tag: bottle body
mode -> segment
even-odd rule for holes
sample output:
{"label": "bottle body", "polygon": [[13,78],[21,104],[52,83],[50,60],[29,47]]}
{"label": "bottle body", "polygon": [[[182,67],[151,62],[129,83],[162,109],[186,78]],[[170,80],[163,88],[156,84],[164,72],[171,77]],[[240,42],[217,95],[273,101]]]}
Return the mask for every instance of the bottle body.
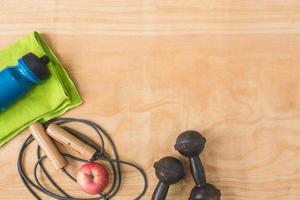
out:
{"label": "bottle body", "polygon": [[25,62],[23,58],[19,58],[17,66],[7,67],[1,71],[0,72],[0,111],[4,111],[4,110],[26,94],[35,84],[39,84],[43,80],[40,80],[38,76],[32,71],[31,66],[30,66]]}
{"label": "bottle body", "polygon": [[33,86],[32,82],[26,79],[24,79],[22,75],[17,72],[16,68],[9,67],[0,72],[0,109],[3,110],[9,106],[18,99],[25,95],[29,89]]}

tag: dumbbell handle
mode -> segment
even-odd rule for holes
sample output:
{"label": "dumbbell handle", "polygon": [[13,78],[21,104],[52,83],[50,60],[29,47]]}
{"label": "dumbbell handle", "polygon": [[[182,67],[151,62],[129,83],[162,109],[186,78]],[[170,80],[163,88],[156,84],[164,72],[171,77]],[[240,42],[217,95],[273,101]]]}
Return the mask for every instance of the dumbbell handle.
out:
{"label": "dumbbell handle", "polygon": [[168,192],[169,186],[170,185],[161,181],[160,180],[156,187],[151,199],[152,200],[165,200]]}
{"label": "dumbbell handle", "polygon": [[193,178],[195,182],[196,186],[201,186],[206,184],[206,179],[205,172],[203,166],[199,157],[197,156],[198,157],[193,157],[189,158],[191,172],[193,176]]}

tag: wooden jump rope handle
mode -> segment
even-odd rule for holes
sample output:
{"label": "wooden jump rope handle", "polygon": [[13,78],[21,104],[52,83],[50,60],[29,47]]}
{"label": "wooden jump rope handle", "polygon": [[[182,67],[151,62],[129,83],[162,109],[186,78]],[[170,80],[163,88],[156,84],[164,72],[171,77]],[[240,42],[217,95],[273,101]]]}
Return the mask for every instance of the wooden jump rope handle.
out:
{"label": "wooden jump rope handle", "polygon": [[86,144],[68,132],[61,127],[55,124],[50,124],[46,130],[49,136],[50,136],[57,141],[62,144],[66,145],[70,147],[76,151],[85,158],[89,160],[95,155],[96,151],[94,148],[87,144]]}
{"label": "wooden jump rope handle", "polygon": [[66,160],[61,154],[54,142],[52,140],[47,134],[44,128],[40,123],[37,122],[29,126],[29,131],[30,129],[32,135],[39,145],[44,151],[47,157],[50,159],[54,166],[56,170],[60,170],[61,169],[67,165],[67,161]]}

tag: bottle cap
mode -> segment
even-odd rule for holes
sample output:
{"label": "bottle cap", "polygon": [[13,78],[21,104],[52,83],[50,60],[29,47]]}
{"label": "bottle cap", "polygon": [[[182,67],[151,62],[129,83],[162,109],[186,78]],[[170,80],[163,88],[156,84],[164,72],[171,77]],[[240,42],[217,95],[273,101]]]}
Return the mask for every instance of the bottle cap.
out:
{"label": "bottle cap", "polygon": [[40,58],[38,57],[34,54],[30,52],[22,57],[22,58],[24,61],[32,71],[40,80],[44,80],[44,79],[48,78],[49,74],[49,69],[48,71],[47,65],[50,61],[47,55],[45,55]]}

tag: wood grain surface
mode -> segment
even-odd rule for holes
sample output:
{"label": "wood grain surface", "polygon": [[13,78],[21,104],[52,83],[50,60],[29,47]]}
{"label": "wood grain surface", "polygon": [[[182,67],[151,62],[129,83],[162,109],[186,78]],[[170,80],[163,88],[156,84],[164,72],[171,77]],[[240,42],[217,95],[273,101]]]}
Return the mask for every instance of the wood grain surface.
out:
{"label": "wood grain surface", "polygon": [[[176,156],[184,162],[187,176],[185,180],[170,188],[168,200],[187,200],[193,184],[192,178],[188,170],[187,160],[178,154],[173,148],[177,135],[184,130],[191,129],[200,130],[207,139],[206,148],[201,156],[207,173],[207,179],[222,190],[222,200],[300,200],[300,17],[300,1],[292,0],[193,0],[177,1],[165,0],[159,1],[151,0],[147,1],[95,0],[91,1],[71,0],[28,0],[24,1],[10,0],[0,0],[0,49],[5,47],[33,30],[40,31],[65,65],[67,70],[77,85],[84,101],[83,105],[68,112],[65,116],[89,119],[101,124],[112,136],[116,143],[122,158],[136,162],[147,171],[150,187],[144,199],[150,200],[152,192],[157,182],[153,168],[153,163],[162,157],[168,155]],[[22,184],[17,172],[16,159],[21,145],[29,133],[26,131],[0,149],[0,199],[34,199]],[[142,180],[138,173],[130,168],[124,167],[124,180],[121,190],[114,200],[132,200],[142,188]],[[51,173],[66,190],[79,196],[83,195],[78,186],[52,169]],[[35,161],[35,144],[26,154],[26,165],[29,174]],[[72,163],[69,170],[75,172],[78,164]],[[88,136],[93,134],[85,128],[80,127]]]}

